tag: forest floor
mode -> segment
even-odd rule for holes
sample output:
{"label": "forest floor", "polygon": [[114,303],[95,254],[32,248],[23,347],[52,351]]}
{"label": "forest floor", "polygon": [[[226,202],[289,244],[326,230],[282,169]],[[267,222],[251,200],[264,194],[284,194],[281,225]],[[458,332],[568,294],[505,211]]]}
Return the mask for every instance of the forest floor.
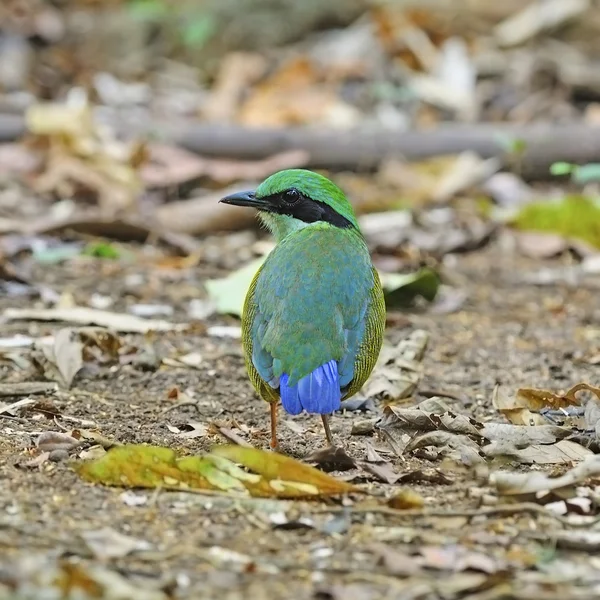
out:
{"label": "forest floor", "polygon": [[[598,545],[600,533],[570,527],[550,512],[519,510],[494,513],[485,504],[495,492],[473,469],[451,469],[434,454],[420,452],[397,456],[379,430],[368,436],[351,435],[352,423],[378,413],[345,412],[332,417],[333,436],[352,458],[364,461],[369,444],[402,478],[394,484],[379,483],[358,469],[331,474],[365,484],[374,495],[387,495],[409,488],[424,499],[422,513],[406,516],[354,507],[359,498],[309,502],[236,498],[156,490],[124,490],[85,483],[64,459],[30,466],[39,433],[93,424],[95,432],[118,442],[167,446],[182,454],[197,454],[224,440],[209,423],[227,428],[257,448],[268,449],[268,409],[255,395],[246,377],[239,339],[210,336],[204,327],[190,333],[164,332],[150,338],[133,334],[121,335],[121,344],[136,349],[134,359],[117,367],[86,363],[69,390],[38,397],[46,413],[34,409],[0,416],[0,598],[8,598],[272,598],[317,599],[584,598],[600,597],[600,560],[591,550]],[[453,411],[482,421],[499,420],[491,399],[496,383],[512,391],[520,387],[565,388],[582,381],[593,382],[598,367],[585,361],[600,345],[600,312],[595,289],[558,284],[542,286],[524,283],[527,275],[559,263],[528,260],[493,243],[481,251],[456,256],[453,270],[468,298],[459,311],[447,315],[424,312],[395,313],[386,332],[387,342],[396,343],[418,328],[430,334],[415,402],[432,395],[441,395]],[[151,259],[130,264],[94,259],[71,260],[51,268],[38,266],[33,279],[61,293],[70,292],[78,305],[96,294],[112,298],[114,312],[125,312],[129,305],[140,301],[171,305],[173,321],[188,321],[186,303],[198,295],[203,279],[221,274],[215,267],[157,268],[160,256]],[[300,459],[325,444],[319,418],[281,415],[279,433],[282,452]],[[39,338],[59,330],[59,323],[13,321],[3,324],[3,337],[19,334]],[[0,380],[7,382],[40,380],[39,374],[2,362]],[[163,358],[193,352],[202,357],[196,368],[160,366]],[[563,473],[570,465],[511,465],[512,470]],[[0,310],[27,303],[27,299],[0,298]],[[234,318],[212,316],[207,325],[239,325]],[[192,404],[176,407],[174,388],[194,399]],[[192,421],[209,427],[196,437],[184,435]],[[429,508],[450,511],[449,516],[430,515]],[[131,253],[141,256],[142,247],[130,246]]]}

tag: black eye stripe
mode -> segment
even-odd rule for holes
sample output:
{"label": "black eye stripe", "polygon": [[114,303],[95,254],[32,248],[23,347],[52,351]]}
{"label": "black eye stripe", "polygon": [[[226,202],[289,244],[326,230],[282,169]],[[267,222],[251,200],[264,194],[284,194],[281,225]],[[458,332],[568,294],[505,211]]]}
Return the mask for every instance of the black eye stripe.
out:
{"label": "black eye stripe", "polygon": [[350,228],[355,227],[350,221],[340,214],[335,211],[331,206],[325,203],[316,201],[301,192],[295,188],[290,188],[284,191],[278,192],[269,196],[262,196],[260,199],[267,207],[260,209],[277,214],[287,215],[303,221],[307,223],[322,222],[326,222],[340,228]]}

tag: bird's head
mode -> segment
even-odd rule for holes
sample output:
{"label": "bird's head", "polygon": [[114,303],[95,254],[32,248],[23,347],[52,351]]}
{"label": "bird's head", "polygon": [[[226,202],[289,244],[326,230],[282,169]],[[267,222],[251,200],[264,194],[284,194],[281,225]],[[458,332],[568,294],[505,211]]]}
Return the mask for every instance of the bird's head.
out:
{"label": "bird's head", "polygon": [[223,198],[221,202],[232,205],[253,207],[258,210],[262,219],[279,240],[294,231],[313,223],[322,222],[341,228],[353,228],[358,230],[358,225],[352,208],[341,189],[325,177],[314,172],[301,169],[292,169],[277,172],[266,179],[253,191],[238,192]]}

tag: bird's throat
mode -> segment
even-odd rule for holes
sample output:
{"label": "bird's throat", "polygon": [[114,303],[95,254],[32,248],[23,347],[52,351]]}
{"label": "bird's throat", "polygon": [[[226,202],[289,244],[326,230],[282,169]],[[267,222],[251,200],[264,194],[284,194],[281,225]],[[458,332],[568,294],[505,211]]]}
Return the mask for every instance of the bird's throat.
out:
{"label": "bird's throat", "polygon": [[276,242],[280,242],[289,235],[307,227],[314,226],[314,223],[308,223],[290,216],[266,212],[259,212],[259,217],[263,223],[269,230],[272,234]]}

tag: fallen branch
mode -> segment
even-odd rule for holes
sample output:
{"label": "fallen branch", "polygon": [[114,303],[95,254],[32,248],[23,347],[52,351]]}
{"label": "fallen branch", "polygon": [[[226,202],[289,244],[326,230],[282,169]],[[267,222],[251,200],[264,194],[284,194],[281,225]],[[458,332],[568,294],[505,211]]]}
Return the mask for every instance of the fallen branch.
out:
{"label": "fallen branch", "polygon": [[247,127],[191,123],[155,125],[153,131],[175,143],[205,156],[245,159],[259,159],[294,149],[305,150],[309,155],[308,166],[315,168],[340,169],[369,169],[378,167],[382,160],[396,155],[412,161],[434,156],[456,154],[470,150],[485,158],[498,157],[508,166],[516,159],[507,153],[507,141],[517,141],[526,148],[523,155],[518,158],[518,168],[525,179],[546,179],[550,177],[549,168],[554,162],[563,161],[581,164],[600,160],[600,129],[576,122],[562,125],[536,124],[522,126],[486,124],[446,124],[430,130],[401,132],[379,129],[349,131],[305,128],[269,129],[255,129]]}
{"label": "fallen branch", "polygon": [[[545,123],[527,125],[493,124],[444,124],[432,130],[400,132],[384,129],[335,130],[319,128],[258,129],[232,125],[220,125],[197,122],[152,122],[133,125],[124,117],[112,123],[117,129],[132,135],[155,135],[164,141],[177,144],[207,157],[223,157],[248,160],[264,159],[288,150],[303,150],[309,154],[308,166],[314,168],[341,169],[375,169],[386,157],[399,156],[409,160],[418,160],[434,156],[455,154],[470,150],[485,158],[498,157],[508,166],[512,160],[507,150],[507,140],[519,141],[526,149],[518,159],[518,168],[525,179],[546,179],[550,177],[549,168],[554,162],[563,161],[579,164],[600,161],[600,128],[577,122],[557,125]],[[24,121],[19,115],[0,115],[0,141],[12,141],[26,133]]]}

